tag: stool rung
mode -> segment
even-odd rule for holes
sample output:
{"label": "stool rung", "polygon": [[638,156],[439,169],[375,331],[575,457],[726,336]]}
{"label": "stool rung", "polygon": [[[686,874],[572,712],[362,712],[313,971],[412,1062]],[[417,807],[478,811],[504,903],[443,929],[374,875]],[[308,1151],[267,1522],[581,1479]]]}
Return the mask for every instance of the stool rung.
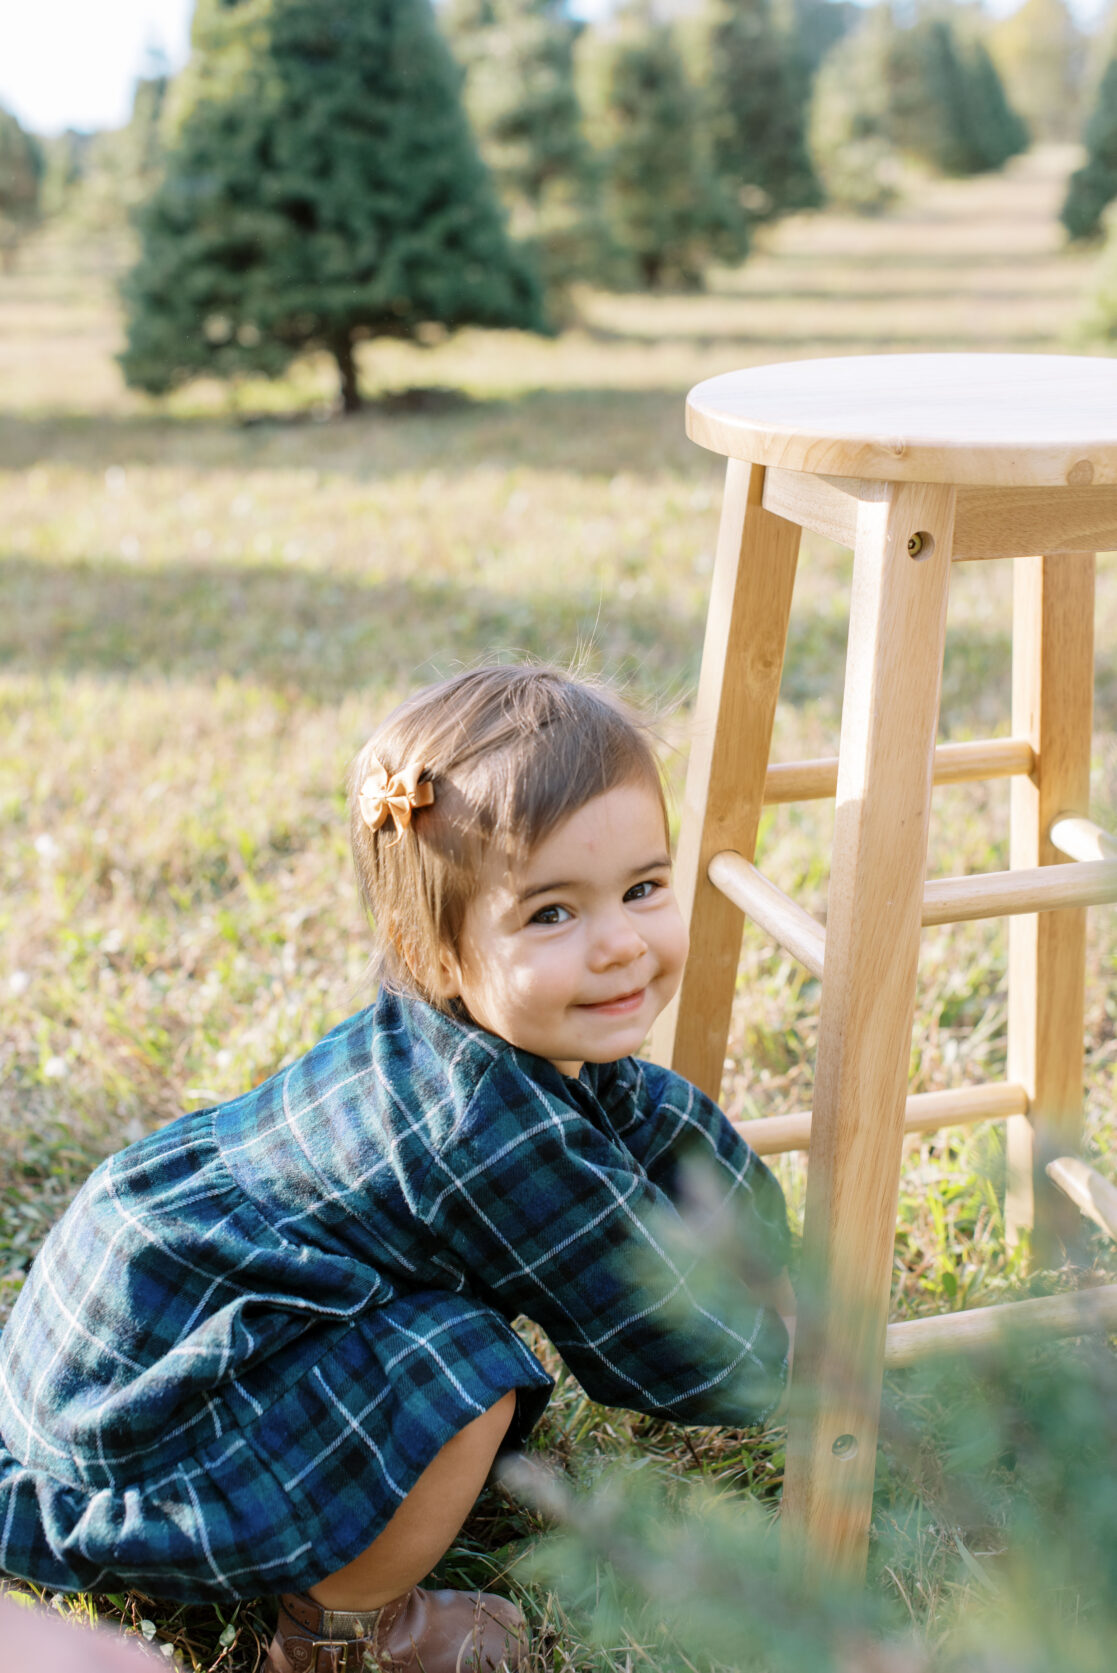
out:
{"label": "stool rung", "polygon": [[[1117,860],[1072,863],[936,880],[925,884],[921,923],[926,927],[994,917],[1103,904],[1117,900]],[[734,850],[723,850],[713,856],[707,872],[712,884],[817,977],[822,979],[825,959],[825,928]]]}
{"label": "stool rung", "polygon": [[1103,904],[1117,899],[1117,861],[1068,863],[937,880],[925,884],[921,921],[924,927],[1001,916]]}
{"label": "stool rung", "polygon": [[1117,1187],[1078,1157],[1066,1156],[1057,1158],[1047,1165],[1046,1173],[1066,1196],[1089,1218],[1111,1237],[1117,1240]]}
{"label": "stool rung", "polygon": [[1100,1330],[1117,1331],[1117,1283],[1075,1292],[991,1306],[935,1317],[899,1322],[886,1327],[885,1366],[890,1369],[910,1366],[946,1352],[984,1349],[1021,1334],[1069,1336]]}
{"label": "stool rung", "polygon": [[709,879],[723,894],[817,977],[822,978],[825,952],[825,933],[823,927],[802,908],[735,851],[725,850],[713,855],[708,868]]}
{"label": "stool rung", "polygon": [[[1027,1114],[1029,1105],[1024,1086],[1006,1082],[913,1095],[906,1099],[904,1133],[934,1132],[949,1126],[976,1124],[983,1121]],[[772,1117],[733,1120],[733,1126],[759,1155],[777,1154],[809,1148],[812,1117],[810,1111],[796,1111]]]}
{"label": "stool rung", "polygon": [[[945,784],[1029,774],[1034,771],[1036,758],[1032,746],[1024,739],[1009,738],[970,741],[938,746],[934,753],[934,784]],[[768,766],[764,792],[765,806],[833,797],[837,791],[838,757],[796,762],[777,763]]]}
{"label": "stool rung", "polygon": [[1049,834],[1052,845],[1071,860],[1087,863],[1102,860],[1117,860],[1117,839],[1094,822],[1084,817],[1076,816],[1063,816],[1052,823]]}

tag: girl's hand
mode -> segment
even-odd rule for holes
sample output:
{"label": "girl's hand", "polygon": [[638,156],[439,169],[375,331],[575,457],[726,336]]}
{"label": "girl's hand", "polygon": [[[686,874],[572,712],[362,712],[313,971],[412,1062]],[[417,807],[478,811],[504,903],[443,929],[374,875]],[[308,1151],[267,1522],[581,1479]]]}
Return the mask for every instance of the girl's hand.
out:
{"label": "girl's hand", "polygon": [[15,1605],[0,1596],[0,1641],[4,1648],[3,1662],[6,1667],[35,1669],[35,1673],[146,1673],[151,1673],[154,1663],[163,1661],[143,1649],[106,1631],[90,1631],[82,1627],[68,1625],[62,1620],[35,1606]]}
{"label": "girl's hand", "polygon": [[[751,1287],[754,1298],[778,1313],[785,1327],[789,1338],[788,1359],[788,1385],[791,1377],[797,1319],[797,1302],[786,1268],[776,1278],[767,1283],[756,1284]],[[786,1391],[774,1416],[782,1416],[786,1408],[787,1396]]]}

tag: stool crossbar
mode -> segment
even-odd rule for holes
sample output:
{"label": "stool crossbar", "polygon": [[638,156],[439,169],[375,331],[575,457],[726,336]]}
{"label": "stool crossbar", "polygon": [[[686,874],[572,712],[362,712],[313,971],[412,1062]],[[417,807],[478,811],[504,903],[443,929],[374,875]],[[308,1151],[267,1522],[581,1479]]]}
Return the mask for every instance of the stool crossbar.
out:
{"label": "stool crossbar", "polygon": [[[820,1023],[813,1110],[737,1124],[761,1155],[809,1148],[802,1287],[785,1482],[784,1527],[822,1566],[856,1574],[866,1561],[882,1368],[993,1341],[1006,1326],[1065,1334],[1117,1327],[1117,1285],[887,1326],[896,1206],[904,1134],[999,1118],[1008,1121],[1007,1229],[1046,1257],[1068,1233],[1076,1205],[1117,1237],[1117,1191],[1080,1161],[1086,907],[1117,899],[1117,842],[1089,820],[1095,550],[1117,547],[1117,364],[1061,357],[941,355],[807,362],[726,375],[697,387],[687,404],[690,436],[729,457],[679,844],[678,889],[695,955],[653,1038],[652,1054],[718,1096],[745,916],[821,980]],[[1009,916],[1009,1063],[1004,1083],[909,1096],[907,1083],[921,927]],[[854,563],[839,755],[833,759],[771,764],[769,756],[802,529],[853,547]],[[936,747],[948,590],[953,561],[1014,558],[1012,736]],[[1011,779],[1010,870],[981,876],[925,879],[932,786],[998,777]],[[825,926],[762,875],[753,861],[764,806],[825,797],[837,801]]]}

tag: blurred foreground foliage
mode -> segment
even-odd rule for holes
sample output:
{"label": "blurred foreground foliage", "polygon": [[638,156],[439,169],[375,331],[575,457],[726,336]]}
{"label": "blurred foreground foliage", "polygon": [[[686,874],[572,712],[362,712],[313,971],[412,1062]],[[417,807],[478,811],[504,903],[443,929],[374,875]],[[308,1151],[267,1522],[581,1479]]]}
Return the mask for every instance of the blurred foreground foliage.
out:
{"label": "blurred foreground foliage", "polygon": [[[1117,1365],[1109,1345],[1086,1342],[1039,1348],[1009,1337],[980,1358],[948,1359],[893,1379],[885,1404],[882,1462],[868,1588],[805,1573],[780,1543],[770,1506],[698,1477],[681,1479],[656,1466],[614,1465],[585,1493],[538,1465],[521,1461],[510,1468],[509,1481],[557,1525],[530,1558],[532,1575],[555,1588],[604,1669],[618,1666],[625,1647],[666,1673],[1105,1673],[1117,1641]],[[937,1604],[931,1623],[924,1614],[929,1598]]]}

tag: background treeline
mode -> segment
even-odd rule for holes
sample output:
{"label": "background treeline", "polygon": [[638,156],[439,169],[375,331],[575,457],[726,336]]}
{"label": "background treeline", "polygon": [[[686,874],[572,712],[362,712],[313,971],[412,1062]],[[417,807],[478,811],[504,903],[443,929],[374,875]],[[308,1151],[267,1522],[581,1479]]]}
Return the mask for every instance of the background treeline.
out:
{"label": "background treeline", "polygon": [[37,142],[11,116],[0,116],[0,246],[10,260],[21,233],[43,215],[91,234],[139,242],[139,257],[125,286],[130,331],[123,366],[131,384],[159,394],[201,373],[278,375],[304,349],[326,349],[336,358],[344,407],[359,405],[355,352],[362,336],[426,336],[467,324],[554,330],[571,314],[577,284],[637,289],[700,287],[711,264],[742,262],[758,225],[820,204],[882,212],[925,171],[964,176],[998,168],[1036,139],[1067,139],[1083,131],[1088,159],[1071,180],[1063,218],[1072,237],[1095,236],[1117,186],[1117,37],[1111,20],[1087,41],[1062,0],[1031,0],[995,25],[975,4],[860,6],[837,0],[631,0],[590,28],[557,0],[349,0],[196,0],[190,65],[172,84],[159,63],[138,83],[132,122],[121,132]]}
{"label": "background treeline", "polygon": [[964,176],[997,169],[1030,144],[1030,131],[1009,100],[985,40],[968,19],[959,27],[941,13],[924,16],[902,25],[888,8],[878,8],[828,55],[818,75],[812,107],[811,146],[830,202],[868,211],[883,209],[898,195],[902,162],[914,160],[942,174]]}

